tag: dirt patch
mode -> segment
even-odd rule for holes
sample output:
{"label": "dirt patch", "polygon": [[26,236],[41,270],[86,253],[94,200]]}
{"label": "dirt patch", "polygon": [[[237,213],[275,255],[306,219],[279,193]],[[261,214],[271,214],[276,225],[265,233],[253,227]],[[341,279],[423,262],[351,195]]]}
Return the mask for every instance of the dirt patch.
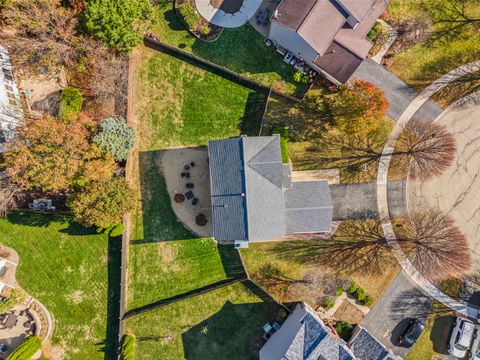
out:
{"label": "dirt patch", "polygon": [[357,308],[347,300],[344,300],[333,316],[335,320],[342,321],[347,321],[352,324],[356,324],[360,323],[363,319],[364,315],[361,310]]}
{"label": "dirt patch", "polygon": [[71,302],[76,305],[80,304],[84,299],[84,292],[80,290],[76,290],[71,294],[67,296],[66,295],[67,300]]}
{"label": "dirt patch", "polygon": [[62,360],[66,358],[66,350],[64,345],[60,345],[52,346],[51,344],[48,344],[44,345],[42,350],[45,357],[54,360]]}
{"label": "dirt patch", "polygon": [[[167,150],[163,152],[156,162],[165,177],[167,187],[171,200],[172,208],[179,219],[185,226],[202,237],[212,237],[209,169],[207,159],[207,152],[206,148],[181,148]],[[204,226],[198,225],[196,219],[200,213],[205,215],[207,221]],[[181,203],[177,203],[173,200],[176,194],[185,194],[186,200]]]}
{"label": "dirt patch", "polygon": [[159,255],[165,263],[169,264],[173,263],[176,259],[177,253],[176,249],[174,247],[167,243],[159,243],[158,246],[158,253]]}

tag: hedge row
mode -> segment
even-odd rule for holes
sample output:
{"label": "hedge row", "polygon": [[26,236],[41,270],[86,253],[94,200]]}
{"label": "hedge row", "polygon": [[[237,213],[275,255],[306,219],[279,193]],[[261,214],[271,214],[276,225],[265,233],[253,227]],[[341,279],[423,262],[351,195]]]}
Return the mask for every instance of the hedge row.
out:
{"label": "hedge row", "polygon": [[360,287],[353,281],[351,281],[349,286],[348,291],[351,295],[355,297],[355,299],[361,302],[366,306],[370,306],[373,305],[373,298],[365,292],[365,290]]}
{"label": "hedge row", "polygon": [[5,360],[29,360],[41,347],[41,341],[37,336],[33,336],[28,338],[9,355]]}

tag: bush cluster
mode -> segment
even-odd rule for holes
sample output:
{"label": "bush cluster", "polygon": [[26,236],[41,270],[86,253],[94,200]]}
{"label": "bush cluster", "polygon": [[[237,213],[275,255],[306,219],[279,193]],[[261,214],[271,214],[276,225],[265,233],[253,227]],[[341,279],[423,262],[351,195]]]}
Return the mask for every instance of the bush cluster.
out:
{"label": "bush cluster", "polygon": [[344,340],[348,342],[350,339],[352,335],[353,331],[353,325],[351,324],[347,321],[341,321],[336,323],[335,328],[339,336]]}
{"label": "bush cluster", "polygon": [[37,336],[33,336],[28,338],[13,351],[5,360],[29,360],[41,347],[41,341]]}
{"label": "bush cluster", "polygon": [[326,309],[330,309],[334,307],[335,305],[335,298],[329,296],[324,299],[323,305]]}
{"label": "bush cluster", "polygon": [[365,292],[365,290],[360,287],[353,281],[351,281],[349,286],[348,291],[355,299],[363,303],[363,305],[368,306],[374,305],[373,304],[373,298]]}
{"label": "bush cluster", "polygon": [[134,144],[135,136],[134,130],[128,126],[125,119],[121,116],[113,116],[115,117],[110,117],[103,120],[99,123],[100,131],[93,137],[93,142],[101,148],[105,153],[109,153],[118,161],[122,161],[127,159],[130,151]]}
{"label": "bush cluster", "polygon": [[69,119],[77,116],[82,108],[83,102],[83,98],[80,90],[72,86],[68,86],[61,92],[60,99],[59,116],[64,119]]}

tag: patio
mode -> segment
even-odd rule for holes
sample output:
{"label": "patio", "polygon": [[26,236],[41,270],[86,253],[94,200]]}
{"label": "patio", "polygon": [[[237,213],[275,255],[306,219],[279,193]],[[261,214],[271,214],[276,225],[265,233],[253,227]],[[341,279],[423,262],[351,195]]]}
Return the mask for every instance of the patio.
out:
{"label": "patio", "polygon": [[3,356],[7,356],[29,336],[36,335],[39,333],[39,325],[35,318],[35,317],[27,307],[18,305],[13,309],[0,315],[0,344],[3,344],[7,346],[7,351],[1,355]]}
{"label": "patio", "polygon": [[207,150],[202,148],[183,148],[181,149],[170,149],[165,151],[162,156],[160,165],[164,174],[168,191],[171,197],[172,208],[175,214],[182,223],[188,228],[197,234],[202,237],[212,237],[211,216],[210,183]]}
{"label": "patio", "polygon": [[261,0],[195,0],[195,5],[199,14],[205,19],[212,24],[226,28],[235,28],[240,27],[247,23],[254,15],[262,2]]}

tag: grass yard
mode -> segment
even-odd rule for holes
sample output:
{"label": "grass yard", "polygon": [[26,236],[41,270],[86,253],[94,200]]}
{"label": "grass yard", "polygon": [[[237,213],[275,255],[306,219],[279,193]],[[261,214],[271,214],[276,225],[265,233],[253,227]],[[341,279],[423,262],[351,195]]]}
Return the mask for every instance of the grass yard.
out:
{"label": "grass yard", "polygon": [[159,165],[162,148],[206,145],[208,140],[240,135],[250,113],[257,105],[255,92],[166,55],[142,48],[138,64],[135,87],[134,109],[138,139],[131,164],[132,181],[140,196],[141,202],[132,217],[133,222],[129,258],[129,285],[128,308],[132,309],[204,286],[237,274],[241,269],[236,252],[232,248],[218,247],[212,239],[200,239],[184,227],[177,219],[171,207],[169,195]]}
{"label": "grass yard", "polygon": [[127,332],[135,333],[137,354],[141,354],[141,360],[155,360],[160,358],[165,360],[192,359],[204,360],[209,359],[228,359],[237,360],[254,359],[254,353],[260,345],[259,339],[262,333],[262,326],[268,321],[274,320],[277,316],[280,309],[275,303],[265,302],[257,295],[255,289],[243,282],[218,289],[203,295],[187,299],[147,313],[129,319],[126,324]]}
{"label": "grass yard", "polygon": [[294,69],[284,63],[280,54],[275,51],[274,47],[267,47],[262,36],[252,27],[248,24],[240,28],[232,29],[225,29],[217,41],[209,43],[198,40],[187,31],[173,9],[173,2],[165,4],[160,4],[155,7],[155,15],[152,27],[154,32],[158,33],[167,44],[178,47],[250,78],[267,86],[273,86],[277,89],[286,93],[303,95],[307,86],[293,82]]}
{"label": "grass yard", "polygon": [[[393,62],[389,67],[391,71],[404,81],[418,90],[422,89],[439,77],[453,69],[463,64],[478,60],[480,53],[480,43],[478,40],[478,33],[472,30],[466,29],[462,34],[446,41],[437,40],[429,42],[420,43],[410,47],[395,55]],[[421,8],[425,5],[425,1],[397,0],[393,0],[389,6],[389,11],[393,20],[425,19],[430,16]],[[478,5],[474,5],[473,12],[480,15],[480,2],[477,2]],[[441,3],[444,0],[428,0],[432,2]],[[459,98],[464,94],[460,94],[454,98]]]}
{"label": "grass yard", "polygon": [[[285,301],[306,301],[312,305],[322,290],[326,296],[335,296],[336,285],[325,276],[345,281],[353,280],[376,300],[380,297],[397,275],[400,270],[399,266],[395,263],[387,268],[380,274],[369,274],[364,271],[351,274],[338,274],[335,269],[316,263],[314,254],[318,255],[318,251],[315,247],[315,243],[323,240],[310,240],[306,241],[296,240],[295,241],[274,243],[276,242],[250,244],[250,248],[240,250],[247,269],[252,277],[280,300]],[[261,269],[266,263],[264,259],[268,259],[268,263],[275,265],[280,270],[280,274],[275,274],[272,279],[265,280],[262,276]],[[301,287],[303,279],[319,281],[318,289],[305,288]],[[325,293],[326,289],[331,287],[331,294]],[[287,297],[284,292],[285,287],[289,289]],[[292,286],[300,286],[297,292]],[[320,281],[320,277],[325,277],[324,281]]]}
{"label": "grass yard", "polygon": [[114,321],[118,318],[118,310],[115,305],[109,307],[109,320],[107,323],[107,298],[113,304],[118,304],[118,290],[112,284],[118,277],[119,261],[119,243],[117,239],[109,241],[107,236],[71,223],[67,217],[30,213],[13,213],[6,219],[0,219],[1,243],[15,249],[19,254],[20,258],[17,270],[17,280],[22,287],[45,305],[55,320],[54,334],[46,354],[53,359],[113,359],[113,351],[118,331]]}

